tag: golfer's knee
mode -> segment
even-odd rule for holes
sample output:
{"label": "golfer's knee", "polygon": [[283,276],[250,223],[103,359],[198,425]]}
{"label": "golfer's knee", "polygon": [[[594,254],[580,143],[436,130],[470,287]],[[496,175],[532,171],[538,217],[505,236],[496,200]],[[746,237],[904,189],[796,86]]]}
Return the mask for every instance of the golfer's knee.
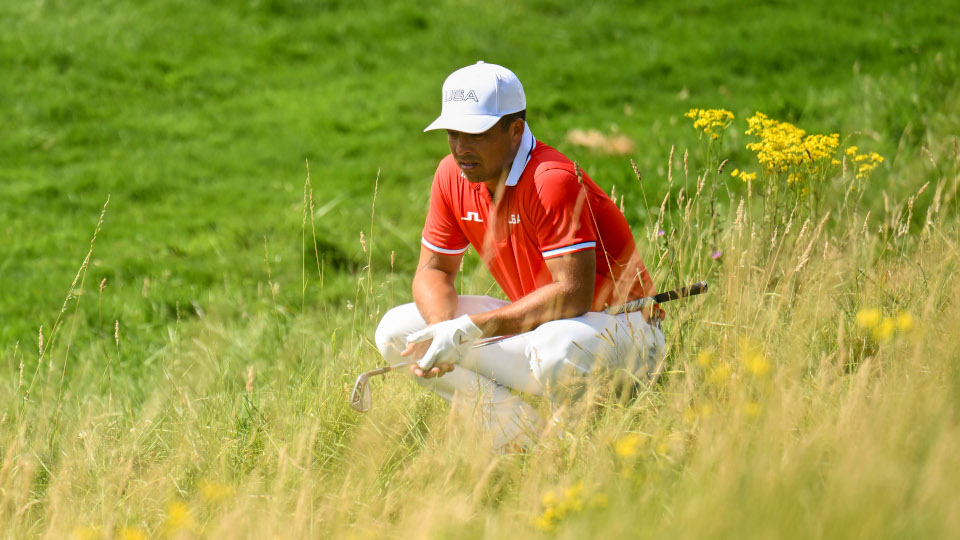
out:
{"label": "golfer's knee", "polygon": [[592,356],[571,340],[559,339],[551,340],[538,340],[527,347],[527,355],[533,375],[542,386],[547,397],[555,402],[559,402],[576,398],[582,393],[591,369],[593,361]]}
{"label": "golfer's knee", "polygon": [[391,358],[396,359],[406,346],[406,337],[418,328],[416,322],[420,319],[418,315],[411,321],[411,305],[416,314],[415,304],[407,304],[390,309],[382,318],[375,332],[375,343],[382,356],[389,361]]}

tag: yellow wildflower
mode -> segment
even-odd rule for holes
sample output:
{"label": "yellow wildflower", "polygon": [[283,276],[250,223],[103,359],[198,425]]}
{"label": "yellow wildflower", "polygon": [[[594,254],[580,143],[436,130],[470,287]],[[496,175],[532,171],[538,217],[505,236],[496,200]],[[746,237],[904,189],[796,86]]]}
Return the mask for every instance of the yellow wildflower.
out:
{"label": "yellow wildflower", "polygon": [[759,404],[753,401],[749,401],[743,405],[743,413],[749,418],[755,418],[759,416],[761,409]]}
{"label": "yellow wildflower", "polygon": [[859,165],[857,179],[863,179],[868,177],[870,172],[875,169],[875,165],[866,163]]}
{"label": "yellow wildflower", "polygon": [[713,352],[709,350],[702,350],[698,353],[696,361],[698,365],[705,368],[710,364],[713,357]]}
{"label": "yellow wildflower", "polygon": [[118,532],[118,538],[122,540],[147,540],[148,538],[147,534],[141,530],[134,528],[126,527],[122,527]]}
{"label": "yellow wildflower", "polygon": [[534,521],[535,526],[542,531],[549,532],[555,529],[555,520],[556,518],[554,508],[546,508],[542,514]]}
{"label": "yellow wildflower", "polygon": [[578,483],[566,488],[560,497],[552,490],[545,493],[542,499],[544,508],[542,512],[534,521],[534,525],[538,528],[545,531],[553,530],[557,523],[568,515],[574,513],[582,511],[584,507],[584,503],[582,497],[584,490],[583,483]]}
{"label": "yellow wildflower", "polygon": [[881,320],[882,314],[878,309],[869,308],[871,309],[863,309],[858,312],[856,316],[856,325],[861,328],[873,328],[879,324]]}
{"label": "yellow wildflower", "polygon": [[749,373],[757,377],[762,377],[768,374],[771,368],[769,361],[762,354],[749,354],[744,360],[745,367]]}
{"label": "yellow wildflower", "polygon": [[646,440],[646,439],[635,433],[629,433],[616,441],[614,445],[614,449],[617,454],[622,457],[631,457],[637,455],[642,449]]}
{"label": "yellow wildflower", "polygon": [[[760,141],[747,144],[747,149],[755,151],[763,169],[772,173],[785,173],[792,167],[811,162],[815,163],[825,159],[832,159],[839,144],[839,134],[821,135],[807,135],[805,131],[787,122],[779,122],[769,118],[762,113],[758,112],[748,120],[749,128],[745,134],[757,136]],[[790,183],[798,181],[800,177],[795,177]]]}
{"label": "yellow wildflower", "polygon": [[740,173],[739,169],[735,169],[731,172],[731,176],[735,178],[739,176],[740,174]]}
{"label": "yellow wildflower", "polygon": [[764,355],[759,343],[747,337],[742,337],[739,342],[740,352],[747,372],[756,377],[762,377],[769,373],[771,369],[770,363]]}
{"label": "yellow wildflower", "polygon": [[688,111],[684,116],[694,120],[694,128],[702,130],[704,134],[711,135],[713,139],[718,139],[720,134],[729,126],[734,118],[734,116],[731,112],[721,109],[697,109],[695,108]]}
{"label": "yellow wildflower", "polygon": [[915,319],[911,313],[904,311],[899,314],[896,319],[896,327],[899,332],[908,332],[914,329],[915,325]]}
{"label": "yellow wildflower", "polygon": [[167,517],[164,524],[164,530],[169,534],[175,534],[181,531],[194,529],[196,525],[195,521],[188,506],[183,501],[172,501],[166,508]]}
{"label": "yellow wildflower", "polygon": [[731,373],[731,369],[729,365],[724,363],[718,365],[712,370],[708,376],[708,380],[710,383],[720,385],[727,381],[730,377]]}
{"label": "yellow wildflower", "polygon": [[853,146],[846,150],[846,154],[853,156],[853,160],[857,167],[856,179],[866,179],[876,167],[876,166],[884,161],[884,157],[874,152],[867,154],[857,154],[857,147]]}
{"label": "yellow wildflower", "polygon": [[880,323],[873,328],[872,333],[874,340],[880,343],[885,343],[891,340],[896,329],[896,325],[893,319],[885,316],[880,322]]}
{"label": "yellow wildflower", "polygon": [[579,482],[565,489],[564,494],[564,498],[569,501],[575,500],[579,500],[581,495],[583,494],[584,488],[582,482]]}
{"label": "yellow wildflower", "polygon": [[752,181],[756,179],[756,173],[750,173],[742,172],[740,175],[740,179],[745,182]]}

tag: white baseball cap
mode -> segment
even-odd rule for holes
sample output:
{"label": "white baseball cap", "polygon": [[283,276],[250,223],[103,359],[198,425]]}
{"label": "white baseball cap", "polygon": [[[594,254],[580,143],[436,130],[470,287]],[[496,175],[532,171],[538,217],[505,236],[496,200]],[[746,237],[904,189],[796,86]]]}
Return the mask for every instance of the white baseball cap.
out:
{"label": "white baseball cap", "polygon": [[496,124],[502,116],[526,109],[525,95],[520,81],[512,71],[501,66],[480,61],[476,64],[459,69],[448,77],[442,86],[442,111],[440,116],[423,131],[446,129],[467,133],[483,133]]}

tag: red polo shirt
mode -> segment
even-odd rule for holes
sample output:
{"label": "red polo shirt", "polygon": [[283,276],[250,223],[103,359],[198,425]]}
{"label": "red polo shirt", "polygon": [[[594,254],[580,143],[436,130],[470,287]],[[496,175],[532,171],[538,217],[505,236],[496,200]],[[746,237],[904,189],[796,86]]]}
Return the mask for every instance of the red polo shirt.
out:
{"label": "red polo shirt", "polygon": [[625,218],[612,200],[583,172],[583,185],[579,182],[572,162],[559,152],[538,141],[516,186],[505,187],[501,198],[495,205],[485,184],[466,181],[451,154],[443,159],[437,169],[432,187],[430,206],[422,236],[422,243],[427,249],[441,254],[460,255],[472,244],[495,279],[510,300],[514,301],[553,281],[545,260],[569,253],[586,250],[596,250],[596,277],[592,309],[598,311],[605,307],[656,293],[652,281],[637,252],[633,237]]}

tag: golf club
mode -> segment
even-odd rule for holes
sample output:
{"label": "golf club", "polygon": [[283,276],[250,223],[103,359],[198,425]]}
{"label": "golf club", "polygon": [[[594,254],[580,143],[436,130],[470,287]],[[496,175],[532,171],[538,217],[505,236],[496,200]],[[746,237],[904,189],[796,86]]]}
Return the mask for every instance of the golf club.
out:
{"label": "golf club", "polygon": [[404,367],[416,362],[416,359],[394,365],[387,366],[368,371],[360,374],[356,380],[350,399],[350,404],[353,409],[359,412],[365,412],[369,410],[372,404],[371,394],[368,382],[370,377],[387,373],[397,368]]}
{"label": "golf club", "polygon": [[[372,407],[372,399],[369,384],[369,379],[374,376],[385,374],[395,369],[408,366],[420,360],[411,360],[397,364],[374,369],[360,374],[356,380],[350,398],[350,407],[359,412],[366,412]],[[498,336],[482,340],[473,345],[474,348],[505,339],[512,336]]]}
{"label": "golf club", "polygon": [[691,285],[673,290],[664,292],[654,295],[633,300],[624,304],[607,307],[605,311],[609,314],[614,315],[626,312],[631,312],[638,311],[653,305],[704,293],[708,290],[708,285],[706,281],[701,281]]}

